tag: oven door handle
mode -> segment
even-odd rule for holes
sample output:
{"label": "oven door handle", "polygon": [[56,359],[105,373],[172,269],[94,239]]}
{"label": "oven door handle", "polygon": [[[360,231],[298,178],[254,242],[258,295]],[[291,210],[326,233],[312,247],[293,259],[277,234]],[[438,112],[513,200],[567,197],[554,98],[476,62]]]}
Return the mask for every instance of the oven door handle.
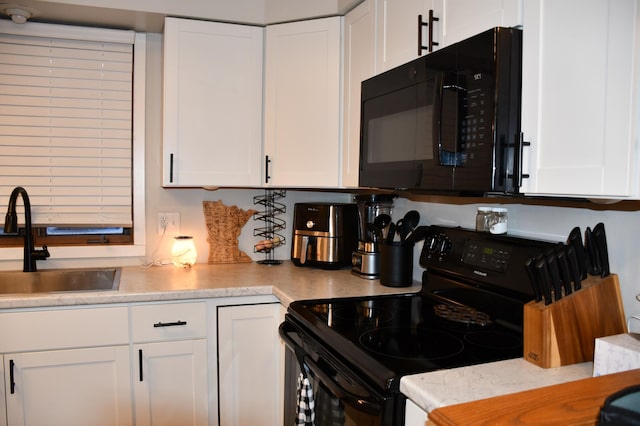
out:
{"label": "oven door handle", "polygon": [[343,401],[362,412],[372,415],[378,415],[382,410],[381,405],[375,401],[370,400],[365,396],[358,395],[345,389],[332,379],[330,374],[326,372],[314,361],[304,353],[304,349],[291,338],[288,334],[298,334],[296,330],[287,330],[287,324],[285,321],[280,327],[280,334],[283,339],[293,350],[300,363],[305,363],[299,367],[305,371],[305,366],[311,370],[333,394]]}
{"label": "oven door handle", "polygon": [[345,402],[361,411],[374,416],[379,415],[381,408],[380,404],[348,391],[342,387],[336,382],[330,378],[330,375],[325,372],[322,368],[307,356],[304,356],[304,362],[307,367],[314,372],[314,373],[331,392],[344,402]]}

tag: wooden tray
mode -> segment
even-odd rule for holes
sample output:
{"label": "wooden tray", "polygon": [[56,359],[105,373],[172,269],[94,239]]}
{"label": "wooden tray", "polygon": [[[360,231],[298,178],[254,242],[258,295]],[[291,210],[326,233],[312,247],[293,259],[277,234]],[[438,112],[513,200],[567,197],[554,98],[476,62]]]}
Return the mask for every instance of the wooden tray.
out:
{"label": "wooden tray", "polygon": [[582,289],[545,306],[543,302],[530,302],[524,306],[524,359],[543,368],[549,368],[589,361],[593,361],[596,338],[628,332],[626,324],[617,275],[613,274],[603,278],[589,276],[582,283]]}

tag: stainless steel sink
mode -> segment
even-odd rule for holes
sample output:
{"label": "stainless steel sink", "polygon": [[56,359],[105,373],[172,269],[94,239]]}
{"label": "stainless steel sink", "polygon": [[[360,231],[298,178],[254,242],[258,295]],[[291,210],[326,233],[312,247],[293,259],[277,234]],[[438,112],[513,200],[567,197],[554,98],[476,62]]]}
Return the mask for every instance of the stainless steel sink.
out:
{"label": "stainless steel sink", "polygon": [[81,269],[66,269],[44,270],[36,272],[6,271],[0,271],[0,294],[22,294],[68,292],[118,290],[121,272],[121,268],[85,268]]}

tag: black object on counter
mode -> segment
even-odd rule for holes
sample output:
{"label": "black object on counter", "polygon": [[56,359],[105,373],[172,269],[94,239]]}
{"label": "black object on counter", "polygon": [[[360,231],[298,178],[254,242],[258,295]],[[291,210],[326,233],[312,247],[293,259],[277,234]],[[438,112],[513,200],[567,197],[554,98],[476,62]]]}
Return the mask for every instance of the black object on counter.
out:
{"label": "black object on counter", "polygon": [[595,243],[596,244],[599,256],[601,268],[601,277],[605,277],[610,275],[610,271],[608,251],[607,245],[605,228],[603,223],[598,223],[593,230],[593,235]]}
{"label": "black object on counter", "polygon": [[569,244],[566,249],[567,258],[569,262],[569,268],[573,283],[573,290],[576,291],[581,289],[581,281],[582,279],[577,255],[576,255],[574,247]]}
{"label": "black object on counter", "polygon": [[588,257],[588,274],[590,275],[597,276],[601,275],[602,270],[601,265],[601,261],[600,256],[597,245],[596,246],[595,238],[590,227],[587,227],[585,234],[586,246],[586,250]]}
{"label": "black object on counter", "polygon": [[535,266],[538,282],[542,291],[544,299],[544,304],[547,305],[551,304],[553,300],[551,288],[552,288],[551,284],[549,280],[549,275],[548,271],[547,264],[543,257],[537,260]]}
{"label": "black object on counter", "polygon": [[587,276],[588,269],[585,249],[584,248],[581,231],[579,227],[574,227],[570,233],[568,239],[568,244],[572,246],[574,249],[578,264],[580,275],[581,280],[585,279]]}
{"label": "black object on counter", "polygon": [[535,262],[535,258],[530,258],[525,262],[525,266],[531,285],[534,294],[534,298],[535,302],[540,302],[542,299],[542,290],[539,282],[536,275]]}
{"label": "black object on counter", "polygon": [[563,244],[559,244],[555,250],[555,254],[560,276],[564,291],[564,295],[566,296],[572,293],[571,274],[569,264],[566,253],[565,247]]}
{"label": "black object on counter", "polygon": [[562,289],[560,280],[560,276],[556,260],[555,254],[552,252],[545,257],[545,258],[549,275],[551,282],[555,301],[562,299]]}

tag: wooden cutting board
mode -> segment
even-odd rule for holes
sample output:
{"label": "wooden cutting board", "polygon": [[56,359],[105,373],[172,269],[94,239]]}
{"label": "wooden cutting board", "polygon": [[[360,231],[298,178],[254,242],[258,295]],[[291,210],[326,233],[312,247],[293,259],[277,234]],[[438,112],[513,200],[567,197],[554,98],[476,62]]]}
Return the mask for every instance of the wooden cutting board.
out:
{"label": "wooden cutting board", "polygon": [[444,426],[462,425],[467,426],[490,425],[596,425],[602,403],[608,396],[627,387],[640,384],[640,369],[634,370],[575,381],[502,396],[439,408],[429,413],[429,425]]}

